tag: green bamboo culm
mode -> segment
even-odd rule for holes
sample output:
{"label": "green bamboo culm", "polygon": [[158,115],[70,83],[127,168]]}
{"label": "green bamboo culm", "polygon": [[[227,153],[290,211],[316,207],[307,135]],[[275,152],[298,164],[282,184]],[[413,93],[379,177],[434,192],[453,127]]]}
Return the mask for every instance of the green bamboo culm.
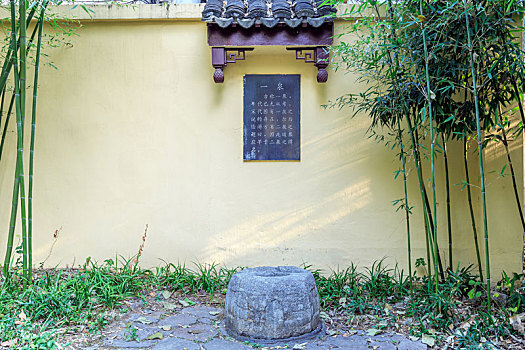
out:
{"label": "green bamboo culm", "polygon": [[24,140],[24,131],[26,104],[26,90],[27,68],[27,58],[26,9],[27,4],[26,0],[19,0],[19,7],[20,35],[20,73],[19,77],[20,85],[19,89],[20,97],[20,126],[18,126],[18,120],[17,123],[17,132],[19,127],[20,128],[19,136],[21,139],[21,143],[19,146],[20,161],[18,167],[19,167],[20,187],[21,213],[22,229],[23,266],[23,275],[26,281],[28,280],[28,246],[27,223],[25,183],[24,174],[23,158]]}
{"label": "green bamboo culm", "polygon": [[[411,257],[411,248],[410,225],[410,209],[408,199],[407,183],[406,164],[406,159],[399,115],[396,119],[400,151],[400,156],[402,160],[402,167],[404,190],[404,204],[406,220],[407,245],[409,278],[411,298],[413,301],[413,289]],[[392,2],[388,0],[388,12],[392,26],[390,26],[392,32],[391,38],[396,41],[397,37],[395,33],[396,29],[396,23],[392,13],[393,11],[392,6]],[[393,65],[391,64],[389,70],[389,72],[392,78],[397,81],[398,77],[396,73],[393,70]],[[395,68],[397,70],[399,66],[399,62],[398,58],[395,54]],[[378,6],[374,4],[375,10],[379,18],[381,18]],[[391,53],[388,53],[389,62],[394,63]],[[405,103],[403,112],[408,113],[408,108]],[[399,83],[395,85],[399,88]]]}
{"label": "green bamboo culm", "polygon": [[467,47],[469,51],[470,60],[470,64],[475,110],[477,135],[479,162],[482,199],[482,213],[484,230],[485,252],[486,288],[487,298],[487,307],[489,311],[491,308],[490,279],[490,256],[489,252],[488,229],[487,219],[486,200],[485,178],[483,160],[483,145],[481,132],[480,117],[479,105],[476,79],[477,75],[476,73],[474,55],[472,41],[472,35],[469,21],[470,13],[466,0],[464,0],[465,10],[465,17],[467,33]]}
{"label": "green bamboo culm", "polygon": [[446,197],[447,205],[447,220],[448,242],[449,266],[450,269],[453,269],[453,241],[452,236],[451,213],[451,206],[450,187],[449,170],[448,163],[447,144],[445,138],[444,133],[441,134],[443,149],[444,166],[445,174]]}
{"label": "green bamboo culm", "polygon": [[467,191],[467,200],[469,208],[471,223],[472,228],[477,260],[479,274],[480,276],[480,280],[483,280],[483,270],[480,256],[480,252],[478,240],[477,230],[472,200],[471,190],[470,185],[470,179],[468,165],[468,160],[467,156],[468,148],[467,137],[468,136],[464,135],[463,140],[463,154],[465,174],[465,180]]}
{"label": "green bamboo culm", "polygon": [[[431,241],[430,237],[431,233],[431,225],[425,201],[426,195],[422,173],[419,148],[418,147],[418,139],[416,126],[413,127],[410,117],[410,109],[407,103],[406,99],[403,100],[404,116],[407,124],[407,128],[409,132],[416,170],[418,177],[418,181],[423,209],[424,219],[425,234],[427,249],[427,256],[428,266],[430,267],[430,254],[431,248],[430,247]],[[396,82],[396,90],[399,89],[397,70],[398,72],[400,68],[399,56],[395,55],[395,61],[392,57],[391,52],[389,49],[387,53],[390,62],[395,64],[395,71],[389,69],[392,80]],[[391,30],[391,37],[394,41],[397,41],[397,36],[395,24],[396,23],[392,15],[392,1],[389,0],[388,4],[391,18],[393,25],[390,26]],[[381,18],[380,12],[377,3],[374,4],[378,18]],[[431,269],[429,267],[428,272],[431,277]]]}
{"label": "green bamboo culm", "polygon": [[[19,153],[17,150],[17,157],[15,170],[13,194],[12,199],[12,204],[7,243],[6,252],[4,262],[4,275],[8,278],[11,263],[11,259],[13,247],[14,233],[16,222],[20,186],[19,185],[20,178],[19,177]],[[16,15],[14,0],[10,0],[11,26],[11,45],[14,58],[15,71],[14,73],[15,77],[14,81],[16,106],[17,123],[20,115],[19,106],[20,99],[19,90],[18,72],[17,47]],[[17,149],[20,144],[18,136],[17,141]]]}
{"label": "green bamboo culm", "polygon": [[[428,68],[429,57],[427,43],[427,38],[426,29],[423,21],[421,24],[422,31],[423,45],[425,60],[426,99],[427,101],[425,110],[429,120],[430,126],[431,148],[431,183],[432,189],[433,211],[433,246],[434,252],[433,262],[435,273],[435,285],[436,291],[438,291],[439,285],[438,276],[437,257],[438,253],[437,246],[437,204],[435,186],[435,134],[433,117],[432,112],[432,105],[433,93],[430,88],[429,67]],[[420,0],[419,4],[420,14],[424,19],[423,2],[424,1]]]}
{"label": "green bamboo culm", "polygon": [[2,119],[4,108],[5,97],[6,91],[5,86],[1,91],[0,114],[0,127],[2,124]]}
{"label": "green bamboo culm", "polygon": [[2,158],[4,147],[7,131],[9,125],[10,119],[12,113],[12,109],[14,105],[15,97],[14,92],[11,97],[10,103],[8,109],[4,123],[4,124],[1,136],[0,147],[0,163]]}
{"label": "green bamboo culm", "polygon": [[[19,2],[20,51],[20,56],[19,60],[20,66],[20,72],[17,78],[15,74],[15,80],[18,80],[19,88],[18,87],[19,94],[17,106],[17,163],[20,191],[21,218],[22,230],[22,250],[23,254],[22,258],[23,264],[22,266],[23,270],[24,284],[27,284],[28,278],[28,247],[27,224],[26,201],[24,163],[23,151],[24,149],[24,140],[26,104],[26,90],[27,68],[27,59],[26,10],[27,2],[23,0]],[[16,65],[14,70],[17,70]]]}
{"label": "green bamboo culm", "polygon": [[[7,114],[4,123],[3,129],[1,134],[0,149],[0,162],[3,154],[5,141],[11,115],[15,100],[15,95],[13,90]],[[35,26],[30,40],[27,46],[27,50],[29,50],[36,34],[38,26]],[[12,48],[10,43],[10,48],[8,54],[8,58],[4,61],[4,65],[10,57]],[[32,14],[28,15],[28,20],[32,19]],[[6,88],[4,83],[4,91],[6,91],[5,88]],[[32,11],[36,10],[33,7]],[[1,110],[3,111],[3,106]],[[10,67],[9,70],[10,72]],[[3,103],[3,98],[2,101]]]}
{"label": "green bamboo culm", "polygon": [[[19,38],[13,47],[13,42],[11,42],[9,47],[8,52],[5,58],[0,75],[0,89],[6,88],[5,87],[15,60],[14,52],[15,48],[20,48],[21,45],[19,40]],[[33,17],[35,12],[36,12],[37,6],[33,6],[27,18],[26,23],[26,29],[27,29]],[[33,37],[36,32],[36,26],[31,37]],[[16,17],[15,20],[16,21]]]}
{"label": "green bamboo culm", "polygon": [[407,243],[408,259],[409,280],[410,288],[410,292],[411,300],[414,301],[414,296],[412,274],[411,244],[410,225],[410,209],[408,199],[407,183],[406,164],[406,159],[404,149],[404,145],[402,137],[402,132],[400,124],[399,118],[397,118],[398,135],[400,147],[400,153],[402,161],[402,167],[404,190],[404,203],[406,222]]}
{"label": "green bamboo culm", "polygon": [[33,188],[34,166],[34,148],[35,142],[36,120],[37,100],[38,84],[40,61],[43,28],[45,11],[49,1],[45,1],[42,6],[37,26],[38,26],[38,39],[36,49],[33,94],[32,115],[31,125],[30,146],[29,173],[28,198],[28,259],[29,277],[31,280],[32,272],[32,239],[33,229],[32,221]]}
{"label": "green bamboo culm", "polygon": [[508,141],[506,132],[504,127],[501,128],[502,136],[502,142],[505,148],[510,171],[511,173],[511,178],[513,186],[513,190],[516,203],[523,230],[525,233],[525,221],[523,213],[522,206],[520,201],[519,196],[515,173],[508,145]]}

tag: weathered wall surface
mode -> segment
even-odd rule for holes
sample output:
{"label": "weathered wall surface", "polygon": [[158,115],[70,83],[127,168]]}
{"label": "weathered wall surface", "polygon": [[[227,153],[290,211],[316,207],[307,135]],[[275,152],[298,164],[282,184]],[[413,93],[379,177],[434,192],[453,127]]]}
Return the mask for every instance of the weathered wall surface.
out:
{"label": "weathered wall surface", "polygon": [[[101,260],[120,254],[128,258],[137,253],[145,225],[150,225],[141,262],[147,266],[159,264],[161,259],[176,262],[213,262],[246,266],[308,263],[321,268],[335,268],[355,262],[364,267],[383,257],[406,268],[406,244],[404,212],[395,212],[392,201],[402,197],[402,182],[392,180],[399,165],[392,151],[366,136],[367,116],[349,117],[349,111],[325,110],[320,105],[345,93],[363,90],[352,75],[331,71],[328,83],[319,85],[315,80],[316,68],[297,59],[283,47],[258,48],[247,54],[247,60],[226,66],[224,85],[212,81],[211,51],[206,42],[206,26],[198,19],[200,7],[173,7],[169,9],[99,7],[93,20],[83,20],[71,47],[47,49],[58,70],[48,67],[42,69],[35,171],[35,262],[42,262],[54,248],[45,266],[79,264],[88,256]],[[242,159],[242,74],[301,74],[301,162],[244,163]],[[498,276],[501,270],[520,271],[522,234],[513,206],[510,179],[492,175],[488,183],[493,272]],[[475,262],[465,192],[453,185],[454,237],[454,255],[463,265]],[[3,160],[0,172],[0,225],[7,230],[13,171]],[[422,221],[416,210],[412,218],[414,258],[425,257]],[[506,155],[498,150],[491,150],[487,158],[490,169],[499,171]],[[462,158],[452,157],[451,164],[453,171],[452,184],[460,183],[463,175]],[[512,144],[522,192],[522,170],[521,141]],[[447,253],[445,220],[440,221],[440,231],[443,259]],[[415,171],[411,168],[411,199],[415,205],[418,199]],[[444,218],[445,200],[441,197],[438,208]],[[8,147],[13,150],[14,132],[9,133]],[[4,250],[6,237],[0,236],[0,255]],[[14,151],[7,155],[8,164],[14,165]],[[442,175],[438,177],[438,191],[443,192]],[[55,229],[61,231],[53,248]],[[473,161],[473,178],[477,177]]]}

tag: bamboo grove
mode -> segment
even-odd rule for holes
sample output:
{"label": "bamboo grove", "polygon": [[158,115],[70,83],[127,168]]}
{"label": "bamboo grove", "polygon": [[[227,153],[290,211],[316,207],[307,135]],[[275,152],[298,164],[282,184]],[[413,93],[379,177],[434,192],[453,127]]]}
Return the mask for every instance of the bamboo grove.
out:
{"label": "bamboo grove", "polygon": [[[346,31],[332,50],[336,57],[337,69],[344,69],[357,75],[359,81],[368,87],[363,93],[343,95],[332,103],[332,107],[351,107],[354,113],[365,113],[370,117],[369,134],[396,150],[402,166],[394,177],[402,176],[405,196],[396,202],[405,213],[410,283],[412,284],[412,270],[411,231],[416,223],[411,218],[413,208],[422,211],[429,281],[436,289],[449,270],[454,268],[453,254],[454,238],[452,215],[455,206],[467,206],[472,234],[472,248],[476,255],[478,274],[487,287],[486,297],[488,309],[491,305],[489,237],[487,218],[486,180],[487,170],[484,163],[484,148],[493,143],[503,144],[506,154],[507,164],[501,173],[510,173],[514,211],[525,232],[525,223],[509,146],[512,140],[521,136],[525,122],[522,96],[525,79],[524,53],[521,46],[523,3],[511,0],[457,0],[453,1],[433,0],[416,0],[382,1],[366,0],[352,6],[350,12],[344,14],[349,20]],[[462,145],[460,149],[464,167],[463,185],[465,197],[461,202],[452,203],[450,198],[451,185],[449,163],[451,143]],[[419,192],[418,198],[409,198],[407,188],[408,166],[415,168]],[[443,160],[444,188],[436,188],[437,160],[441,156]],[[436,190],[446,192],[446,208],[437,208]],[[481,208],[475,208],[473,196],[481,196]],[[475,146],[478,153],[470,160],[468,149]],[[475,175],[469,173],[469,167],[474,161],[478,170]],[[446,237],[447,247],[440,247],[438,237]],[[438,228],[438,218],[445,218],[447,226]],[[345,40],[346,34],[352,34],[352,40]],[[482,214],[479,219],[475,214],[477,209]]]}
{"label": "bamboo grove", "polygon": [[[24,0],[17,2],[11,0],[9,4],[10,18],[6,20],[10,34],[7,49],[3,56],[2,69],[0,75],[0,129],[1,133],[0,152],[0,162],[6,162],[5,153],[9,151],[4,147],[9,128],[16,126],[16,151],[16,163],[14,167],[12,201],[9,224],[7,231],[7,245],[3,268],[4,275],[7,277],[12,273],[16,254],[13,253],[20,252],[22,276],[25,283],[30,283],[32,274],[33,202],[34,157],[37,113],[37,100],[39,72],[43,32],[45,14],[49,1],[45,0],[32,2]],[[17,224],[21,225],[21,241],[19,246],[15,247],[15,232]],[[28,71],[34,70],[33,81],[28,82]],[[24,141],[29,137],[29,142]],[[29,155],[27,150],[29,143]]]}

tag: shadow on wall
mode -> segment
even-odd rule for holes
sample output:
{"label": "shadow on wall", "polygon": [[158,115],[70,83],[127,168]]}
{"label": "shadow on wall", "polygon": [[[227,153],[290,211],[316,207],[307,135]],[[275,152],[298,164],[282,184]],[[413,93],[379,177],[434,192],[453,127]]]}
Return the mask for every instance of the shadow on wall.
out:
{"label": "shadow on wall", "polygon": [[[299,264],[302,260],[314,261],[319,259],[318,254],[329,249],[331,256],[320,260],[330,260],[335,265],[348,263],[348,245],[359,247],[369,247],[382,238],[395,236],[395,231],[402,227],[402,223],[397,227],[388,226],[394,214],[390,200],[396,198],[395,190],[391,190],[392,170],[391,154],[381,145],[377,145],[364,135],[367,118],[331,117],[324,131],[310,135],[313,131],[304,127],[302,149],[302,165],[291,163],[279,177],[269,176],[247,193],[249,205],[237,202],[237,206],[248,205],[245,217],[228,217],[228,212],[223,210],[221,220],[229,224],[211,233],[199,255],[210,261],[219,261],[229,263],[248,263],[257,260],[275,264],[282,262]],[[268,169],[273,166],[268,163],[250,163],[243,166]],[[283,183],[292,184],[286,190],[275,192],[269,191]],[[376,219],[384,214],[391,215],[384,221]],[[378,254],[386,253],[388,250],[380,250]],[[360,254],[355,260],[362,258]],[[371,157],[371,152],[377,154]],[[287,202],[287,198],[294,199]]]}

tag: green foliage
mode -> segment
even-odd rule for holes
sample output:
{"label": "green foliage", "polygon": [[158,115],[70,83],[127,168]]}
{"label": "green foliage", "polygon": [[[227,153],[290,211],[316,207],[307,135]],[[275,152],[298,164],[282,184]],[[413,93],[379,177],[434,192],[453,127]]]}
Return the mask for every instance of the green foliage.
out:
{"label": "green foliage", "polygon": [[[54,345],[53,334],[48,330],[63,326],[85,325],[91,332],[96,332],[109,322],[103,311],[118,306],[126,298],[139,297],[152,288],[174,290],[190,293],[225,291],[230,278],[240,268],[230,269],[213,264],[196,264],[193,270],[179,264],[169,264],[150,270],[140,268],[134,259],[109,259],[100,264],[88,258],[84,264],[77,269],[63,269],[41,270],[37,273],[32,284],[25,287],[22,282],[24,277],[20,270],[6,278],[0,286],[0,342],[16,339],[20,341],[26,337],[31,344],[36,344],[47,338]],[[22,324],[20,317],[21,312],[27,319]],[[133,336],[133,329],[128,329],[129,336]],[[16,320],[21,323],[15,327]]]}
{"label": "green foliage", "polygon": [[[468,203],[471,214],[474,243],[480,276],[483,274],[472,202],[471,187],[480,190],[485,252],[486,294],[490,308],[490,263],[485,180],[487,173],[483,160],[483,149],[490,142],[502,142],[505,146],[517,210],[517,220],[525,226],[506,135],[520,135],[525,123],[522,95],[525,78],[525,54],[516,38],[524,31],[517,19],[522,17],[525,3],[507,0],[450,1],[384,1],[366,0],[350,7],[350,12],[343,15],[350,20],[345,31],[339,38],[341,43],[332,47],[337,68],[346,70],[354,74],[357,81],[366,85],[366,90],[356,94],[345,94],[329,105],[338,108],[350,107],[354,115],[366,113],[369,117],[369,134],[390,147],[399,147],[403,168],[395,174],[403,173],[406,190],[406,160],[414,161],[421,197],[420,208],[412,207],[423,212],[427,246],[428,273],[433,273],[435,288],[446,281],[438,243],[438,225],[440,214],[437,210],[436,187],[436,157],[442,155],[445,161],[445,190],[450,200],[446,143],[455,140],[463,140],[465,144],[464,154]],[[478,185],[471,184],[467,168],[467,140],[475,140],[477,144],[480,176]],[[447,200],[446,218],[448,231],[449,269],[453,268],[451,252],[453,248],[451,201]],[[406,210],[408,253],[411,257],[409,216],[414,210]],[[518,114],[522,123],[509,123],[511,114]],[[408,203],[408,195],[405,189],[405,198],[394,203]],[[431,179],[423,179],[424,167]],[[504,169],[494,174],[503,177]],[[430,145],[430,150],[422,146],[425,142]]]}
{"label": "green foliage", "polygon": [[[32,243],[33,239],[32,224],[33,212],[32,207],[33,201],[34,155],[37,109],[37,95],[39,84],[39,71],[41,64],[41,56],[45,56],[41,50],[42,46],[68,45],[68,38],[73,34],[75,22],[65,19],[60,20],[54,15],[47,14],[46,9],[50,3],[58,5],[63,2],[59,0],[17,1],[9,0],[10,17],[1,22],[5,33],[3,40],[0,79],[0,128],[1,132],[0,151],[0,160],[2,160],[7,133],[13,111],[16,117],[16,147],[11,150],[16,153],[16,160],[15,173],[13,177],[13,189],[10,220],[7,232],[7,247],[4,262],[4,275],[8,276],[13,259],[13,251],[14,237],[19,215],[22,235],[21,245],[22,269],[24,276],[23,284],[31,283],[33,262],[32,257]],[[34,66],[34,79],[32,83],[32,103],[30,113],[26,110],[27,102],[30,98],[27,82],[28,72]],[[26,146],[27,130],[29,130],[29,167],[25,165],[25,159],[28,151]],[[44,21],[53,28],[53,33],[43,34]],[[6,94],[9,101],[9,107],[5,110]],[[24,127],[29,119],[31,123],[31,128]]]}
{"label": "green foliage", "polygon": [[348,268],[341,270],[331,271],[330,275],[324,276],[320,270],[311,270],[311,266],[304,267],[311,271],[314,276],[320,297],[322,306],[327,308],[341,305],[347,308],[351,313],[363,314],[369,312],[383,314],[384,310],[376,301],[397,300],[401,300],[408,294],[408,280],[398,268],[391,269],[384,265],[384,260],[374,262],[370,268],[365,268],[364,272],[358,272],[357,265],[351,264]]}
{"label": "green foliage", "polygon": [[[131,259],[109,259],[100,264],[88,259],[83,265],[76,269],[38,270],[33,284],[24,289],[20,283],[21,273],[16,273],[0,284],[0,342],[16,340],[16,348],[30,347],[44,349],[58,348],[59,339],[55,333],[57,328],[82,326],[90,332],[96,333],[110,321],[107,311],[121,304],[126,298],[141,297],[151,291],[178,291],[184,293],[217,293],[225,291],[231,276],[241,268],[229,269],[213,264],[196,264],[193,270],[182,264],[166,264],[151,270],[141,268]],[[471,289],[480,283],[471,266],[447,271],[447,278],[441,282],[437,293],[428,276],[418,277],[413,275],[414,293],[411,298],[408,277],[396,266],[390,268],[381,260],[360,271],[355,263],[344,269],[333,271],[325,275],[307,265],[314,276],[323,308],[342,311],[351,318],[355,315],[372,315],[379,323],[379,328],[395,327],[402,317],[411,317],[410,331],[418,337],[433,330],[437,332],[439,342],[453,330],[459,344],[465,347],[477,345],[484,339],[490,339],[514,333],[508,322],[509,316],[525,311],[521,283],[522,275],[504,276],[499,285],[499,292],[509,295],[507,306],[502,305],[493,309],[492,315],[485,313],[482,308],[487,299],[482,295],[469,300],[469,312],[465,314],[465,302]],[[128,339],[136,339],[137,330],[131,324],[123,331]],[[394,304],[403,304],[403,316],[391,312]],[[469,327],[457,327],[467,322]]]}

